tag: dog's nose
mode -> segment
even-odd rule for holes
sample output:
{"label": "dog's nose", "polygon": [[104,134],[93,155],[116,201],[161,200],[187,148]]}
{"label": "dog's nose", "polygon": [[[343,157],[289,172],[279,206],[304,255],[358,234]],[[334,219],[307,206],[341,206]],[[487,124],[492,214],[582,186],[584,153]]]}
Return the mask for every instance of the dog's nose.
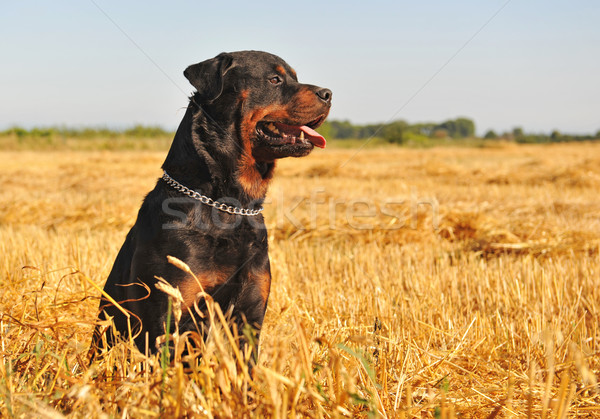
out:
{"label": "dog's nose", "polygon": [[316,94],[320,99],[328,104],[331,104],[332,94],[331,90],[324,88],[325,89],[318,90],[316,93]]}

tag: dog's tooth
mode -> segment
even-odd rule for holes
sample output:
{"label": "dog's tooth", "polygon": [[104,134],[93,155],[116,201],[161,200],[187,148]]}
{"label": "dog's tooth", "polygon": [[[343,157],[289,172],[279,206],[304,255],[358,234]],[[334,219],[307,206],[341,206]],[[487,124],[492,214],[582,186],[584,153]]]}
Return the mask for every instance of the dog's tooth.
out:
{"label": "dog's tooth", "polygon": [[280,134],[280,132],[276,126],[275,127],[274,123],[269,123],[267,126],[268,129],[272,132],[276,134]]}
{"label": "dog's tooth", "polygon": [[303,142],[304,138],[304,133],[302,130],[299,137]]}

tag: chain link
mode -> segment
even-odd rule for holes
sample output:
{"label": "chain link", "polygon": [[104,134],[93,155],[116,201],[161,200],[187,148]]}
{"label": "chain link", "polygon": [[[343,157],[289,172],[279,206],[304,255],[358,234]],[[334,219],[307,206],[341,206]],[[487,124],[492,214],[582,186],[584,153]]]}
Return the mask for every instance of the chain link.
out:
{"label": "chain link", "polygon": [[260,214],[264,208],[255,209],[239,208],[227,205],[227,204],[216,201],[211,198],[201,194],[198,192],[190,189],[170,177],[166,171],[164,171],[162,178],[166,183],[178,191],[190,197],[216,209],[225,212],[236,215],[249,216],[254,216]]}

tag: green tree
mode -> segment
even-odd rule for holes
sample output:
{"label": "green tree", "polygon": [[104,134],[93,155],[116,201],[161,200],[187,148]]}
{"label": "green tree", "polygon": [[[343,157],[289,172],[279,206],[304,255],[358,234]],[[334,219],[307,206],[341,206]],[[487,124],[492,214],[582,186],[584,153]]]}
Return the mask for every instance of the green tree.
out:
{"label": "green tree", "polygon": [[444,130],[446,134],[451,137],[455,137],[454,136],[456,132],[456,125],[454,120],[447,120],[436,126],[433,132],[434,137],[439,138],[440,136],[439,132]]}
{"label": "green tree", "polygon": [[327,139],[331,139],[336,137],[333,136],[332,130],[331,123],[327,121],[326,121],[316,130]]}
{"label": "green tree", "polygon": [[458,118],[455,120],[456,126],[456,130],[457,130],[456,134],[461,138],[471,137],[475,136],[475,124],[472,120],[465,118]]}
{"label": "green tree", "polygon": [[400,121],[395,121],[385,125],[380,132],[382,133],[382,137],[389,142],[402,144],[406,140],[405,135],[408,125],[406,122],[399,120]]}
{"label": "green tree", "polygon": [[498,137],[494,130],[489,130],[485,133],[484,138],[487,139],[497,139]]}
{"label": "green tree", "polygon": [[423,136],[432,137],[435,129],[437,125],[436,123],[416,123],[418,124],[414,124],[410,125],[410,131]]}
{"label": "green tree", "polygon": [[520,127],[515,127],[512,132],[512,136],[513,135],[515,139],[519,139],[524,137],[524,133],[522,128]]}
{"label": "green tree", "polygon": [[334,138],[345,139],[352,138],[356,138],[356,127],[350,123],[351,122],[347,120],[342,121],[330,121],[331,129],[331,133]]}
{"label": "green tree", "polygon": [[558,142],[562,140],[563,138],[562,134],[557,130],[553,130],[550,136],[551,141],[554,142]]}
{"label": "green tree", "polygon": [[434,131],[441,129],[447,131],[448,135],[454,138],[460,138],[471,137],[475,135],[475,125],[473,121],[469,119],[465,118],[458,118],[454,120],[447,120],[440,124],[435,127]]}
{"label": "green tree", "polygon": [[381,130],[383,127],[379,124],[368,124],[370,125],[359,126],[359,137],[357,138],[370,138],[376,135],[381,135]]}

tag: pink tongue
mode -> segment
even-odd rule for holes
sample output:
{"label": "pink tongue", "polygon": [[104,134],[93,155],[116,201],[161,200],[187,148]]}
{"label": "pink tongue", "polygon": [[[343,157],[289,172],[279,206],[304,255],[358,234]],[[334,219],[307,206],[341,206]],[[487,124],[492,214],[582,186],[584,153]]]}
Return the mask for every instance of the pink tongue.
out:
{"label": "pink tongue", "polygon": [[307,126],[302,126],[300,127],[299,127],[301,131],[305,133],[305,137],[314,145],[321,148],[325,148],[326,142],[325,138],[317,132],[311,128]]}

